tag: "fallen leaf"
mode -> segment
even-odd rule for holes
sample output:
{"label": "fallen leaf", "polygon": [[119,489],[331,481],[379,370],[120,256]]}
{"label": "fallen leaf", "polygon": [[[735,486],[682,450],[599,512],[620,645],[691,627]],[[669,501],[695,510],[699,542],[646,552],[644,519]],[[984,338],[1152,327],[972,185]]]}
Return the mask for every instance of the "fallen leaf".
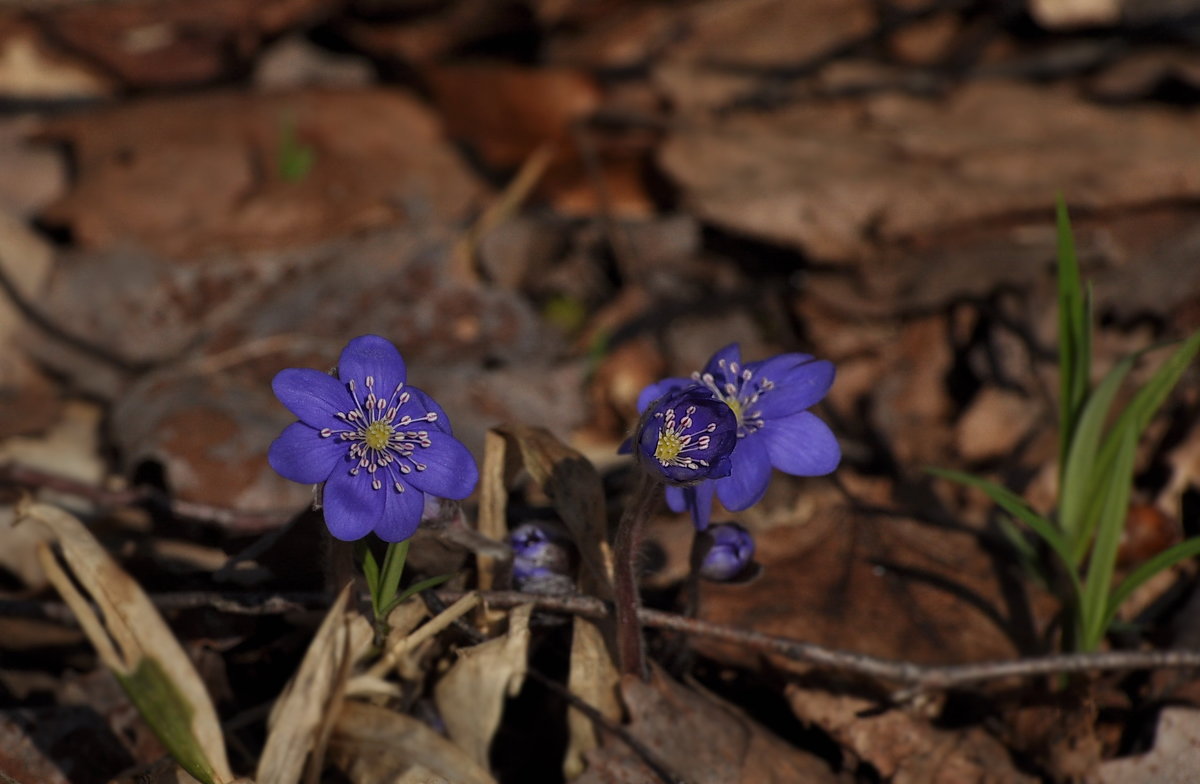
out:
{"label": "fallen leaf", "polygon": [[319,767],[333,719],[337,715],[350,671],[355,661],[365,653],[374,635],[370,625],[361,615],[347,609],[352,586],[347,585],[339,594],[309,646],[298,670],[273,707],[268,724],[268,736],[257,766],[257,784],[298,784],[307,763]]}
{"label": "fallen leaf", "polygon": [[329,746],[329,758],[342,769],[354,784],[377,784],[384,781],[391,781],[419,766],[455,784],[497,784],[488,772],[456,745],[413,717],[364,703],[347,701],[335,722]]}
{"label": "fallen leaf", "polygon": [[927,720],[898,709],[876,712],[877,705],[865,699],[789,684],[786,688],[786,696],[798,718],[827,732],[843,747],[875,768],[880,779],[898,784],[1032,784],[1038,780],[1018,771],[1003,744],[980,728],[938,729]]}
{"label": "fallen leaf", "polygon": [[579,453],[565,445],[545,429],[516,424],[509,424],[495,430],[515,443],[520,450],[524,467],[547,494],[560,518],[570,532],[589,572],[594,586],[602,597],[612,596],[612,554],[608,542],[603,488],[597,470]]}
{"label": "fallen leaf", "polygon": [[[263,94],[211,92],[178,96],[172,100],[133,102],[45,123],[44,138],[70,146],[77,176],[70,191],[42,213],[47,224],[68,229],[78,246],[89,249],[132,244],[172,258],[193,258],[207,254],[304,246],[369,229],[417,222],[449,224],[461,219],[482,193],[481,186],[444,137],[436,117],[413,97],[394,89],[367,88]],[[293,123],[295,139],[312,149],[313,165],[301,180],[286,181],[277,170],[285,123]]]}
{"label": "fallen leaf", "polygon": [[508,630],[505,635],[459,651],[459,659],[438,682],[434,689],[434,698],[450,738],[483,768],[487,767],[490,744],[500,722],[506,697],[517,696],[525,676],[530,638],[529,625],[533,605],[523,605],[510,612]]}
{"label": "fallen leaf", "polygon": [[[113,560],[85,526],[65,511],[45,504],[25,502],[18,507],[18,519],[48,528],[61,551],[61,562],[46,543],[39,546],[38,556],[50,579],[75,614],[105,665],[112,669],[143,716],[180,764],[197,778],[209,784],[224,784],[234,781],[226,755],[224,741],[216,711],[195,668],[146,594]],[[80,589],[94,602],[102,615],[98,615]]]}
{"label": "fallen leaf", "polygon": [[[833,784],[838,778],[823,761],[781,740],[733,706],[710,694],[703,694],[678,683],[656,669],[648,683],[629,675],[621,679],[621,693],[630,716],[628,731],[658,757],[674,773],[690,784]],[[605,747],[589,755],[589,769],[575,781],[579,784],[608,784],[612,782],[647,782],[659,779],[639,758],[634,758],[622,744],[607,740]]]}
{"label": "fallen leaf", "polygon": [[964,86],[940,102],[892,94],[764,113],[739,113],[682,126],[667,139],[659,154],[660,164],[681,189],[684,200],[703,218],[727,230],[794,247],[823,260],[839,262],[871,256],[878,247],[944,234],[1005,216],[1045,210],[1051,193],[1067,193],[1072,206],[1101,210],[1173,199],[1188,199],[1200,192],[1200,166],[1181,165],[1195,138],[1192,118],[1156,107],[1109,109],[1088,103],[1066,89],[978,81]]}
{"label": "fallen leaf", "polygon": [[[573,629],[567,686],[570,691],[614,723],[619,723],[622,716],[622,709],[618,696],[620,674],[615,667],[602,633],[597,625],[576,615],[573,621]],[[568,708],[568,744],[563,765],[564,776],[570,780],[581,774],[585,768],[585,755],[600,745],[593,719],[574,708]]]}

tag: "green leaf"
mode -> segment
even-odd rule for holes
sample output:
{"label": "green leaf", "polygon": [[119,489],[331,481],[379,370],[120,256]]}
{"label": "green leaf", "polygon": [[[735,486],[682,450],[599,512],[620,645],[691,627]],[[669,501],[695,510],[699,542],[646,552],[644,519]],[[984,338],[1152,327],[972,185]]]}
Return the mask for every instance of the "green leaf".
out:
{"label": "green leaf", "polygon": [[379,600],[379,566],[371,550],[364,543],[361,549],[363,550],[362,565],[363,571],[368,587],[371,598],[373,609],[378,616]]}
{"label": "green leaf", "polygon": [[1083,630],[1080,650],[1087,651],[1094,650],[1104,635],[1111,586],[1120,540],[1125,528],[1133,479],[1133,470],[1136,451],[1136,434],[1126,429],[1112,470],[1098,478],[1102,487],[1103,501],[1100,506],[1094,546],[1091,552],[1080,608]]}
{"label": "green leaf", "polygon": [[385,620],[387,615],[387,608],[391,606],[399,586],[411,541],[406,539],[400,542],[388,543],[381,578],[379,606],[377,610],[377,620]]}
{"label": "green leaf", "polygon": [[1061,478],[1059,505],[1059,523],[1071,547],[1071,562],[1077,569],[1087,552],[1094,524],[1086,518],[1092,496],[1100,490],[1095,469],[1098,449],[1105,421],[1119,387],[1133,366],[1136,355],[1124,359],[1113,367],[1089,397],[1080,416]]}
{"label": "green leaf", "polygon": [[1056,201],[1059,346],[1060,396],[1060,467],[1064,466],[1080,412],[1087,398],[1090,382],[1091,338],[1091,293],[1085,296],[1081,283],[1074,240],[1067,207],[1060,193]]}
{"label": "green leaf", "polygon": [[280,136],[280,142],[277,162],[278,174],[286,182],[295,183],[304,180],[311,170],[315,162],[315,150],[311,147],[304,144],[299,140],[295,119],[287,116],[281,123]]}
{"label": "green leaf", "polygon": [[1194,537],[1171,547],[1141,564],[1123,580],[1109,598],[1104,623],[1105,628],[1110,626],[1120,605],[1132,595],[1134,591],[1155,575],[1182,561],[1200,554],[1200,537]]}
{"label": "green leaf", "polygon": [[192,730],[193,709],[190,703],[180,692],[156,659],[147,655],[139,661],[135,669],[126,674],[114,671],[116,677],[145,721],[179,765],[196,779],[205,784],[216,784],[216,775],[208,759],[207,752],[201,746]]}
{"label": "green leaf", "polygon": [[397,606],[412,596],[423,591],[436,587],[446,582],[456,575],[454,573],[450,573],[428,578],[411,585],[393,599],[385,609],[383,616],[386,617]]}
{"label": "green leaf", "polygon": [[1050,522],[1029,508],[1023,499],[1005,488],[991,481],[962,472],[936,468],[925,468],[928,473],[979,489],[989,496],[996,504],[1012,515],[1026,524],[1046,542],[1066,567],[1067,572],[1077,596],[1081,589],[1076,570],[1070,559],[1070,550],[1060,531]]}

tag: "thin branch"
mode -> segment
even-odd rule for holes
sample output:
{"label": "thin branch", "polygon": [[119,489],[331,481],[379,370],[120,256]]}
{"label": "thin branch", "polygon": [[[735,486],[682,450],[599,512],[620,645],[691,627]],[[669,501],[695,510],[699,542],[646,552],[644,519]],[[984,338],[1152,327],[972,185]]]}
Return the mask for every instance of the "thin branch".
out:
{"label": "thin branch", "polygon": [[249,512],[166,497],[163,493],[152,488],[137,488],[113,490],[10,462],[0,464],[0,484],[11,484],[29,488],[43,488],[86,499],[102,507],[114,508],[149,503],[165,508],[178,518],[219,525],[237,533],[253,533],[274,529],[294,516],[295,512]]}
{"label": "thin branch", "polygon": [[[867,676],[879,680],[902,684],[906,687],[892,696],[899,702],[922,692],[943,690],[997,679],[1095,671],[1116,671],[1200,667],[1200,650],[1117,651],[1094,653],[1061,654],[1012,660],[953,665],[924,665],[835,649],[790,638],[742,629],[641,607],[637,613],[642,625],[736,644],[745,648],[838,671]],[[531,602],[542,610],[597,619],[609,618],[611,610],[607,604],[589,596],[554,597],[506,591],[481,593],[485,603],[502,608]],[[443,600],[452,600],[461,594],[443,590],[437,594]]]}

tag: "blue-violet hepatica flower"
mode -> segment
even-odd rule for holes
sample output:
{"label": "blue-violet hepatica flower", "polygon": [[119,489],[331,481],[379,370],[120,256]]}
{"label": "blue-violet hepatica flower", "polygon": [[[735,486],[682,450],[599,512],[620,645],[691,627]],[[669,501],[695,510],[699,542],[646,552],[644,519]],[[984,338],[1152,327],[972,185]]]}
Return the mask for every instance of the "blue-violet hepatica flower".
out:
{"label": "blue-violet hepatica flower", "polygon": [[325,521],[333,537],[349,542],[373,532],[385,541],[395,542],[410,538],[421,520],[426,495],[459,500],[470,494],[478,481],[478,471],[472,455],[453,435],[446,413],[425,392],[406,384],[406,365],[396,347],[380,336],[368,335],[352,339],[340,354],[336,377],[316,370],[291,368],[278,373],[271,384],[277,397],[298,419],[269,446],[268,461],[281,476],[300,483],[324,483],[323,500]]}
{"label": "blue-violet hepatica flower", "polygon": [[742,574],[752,562],[755,550],[755,543],[749,532],[743,527],[735,523],[716,524],[698,535],[707,538],[710,547],[702,559],[699,569],[700,575],[710,580],[722,582],[730,580]]}
{"label": "blue-violet hepatica flower", "polygon": [[667,503],[675,512],[689,510],[698,529],[707,528],[714,492],[728,510],[744,510],[763,498],[773,468],[796,476],[816,476],[831,473],[841,460],[840,446],[829,427],[808,409],[823,398],[832,384],[835,368],[829,361],[817,360],[807,354],[789,353],[742,365],[739,347],[736,343],[717,351],[703,369],[689,378],[669,378],[646,387],[638,397],[638,411],[645,411],[653,402],[671,391],[686,390],[720,402],[735,416],[737,443],[728,473],[689,487],[667,487]]}
{"label": "blue-violet hepatica flower", "polygon": [[715,399],[701,387],[666,389],[664,394],[652,402],[643,414],[633,447],[640,462],[648,469],[659,474],[669,485],[686,485],[729,475],[731,468],[730,458],[737,441],[737,422],[729,407]]}
{"label": "blue-violet hepatica flower", "polygon": [[528,522],[520,525],[509,533],[509,542],[513,550],[512,578],[515,587],[522,591],[547,594],[566,594],[572,591],[574,583],[572,577],[572,556],[569,540],[566,532],[551,524],[542,522]]}

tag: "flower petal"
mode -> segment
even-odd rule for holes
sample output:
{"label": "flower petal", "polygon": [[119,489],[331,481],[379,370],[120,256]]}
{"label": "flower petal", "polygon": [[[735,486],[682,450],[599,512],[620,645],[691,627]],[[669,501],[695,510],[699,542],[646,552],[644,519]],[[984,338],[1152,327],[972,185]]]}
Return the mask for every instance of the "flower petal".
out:
{"label": "flower petal", "polygon": [[[410,393],[410,402],[400,411],[400,415],[418,416],[428,413],[437,413],[437,419],[430,424],[447,434],[452,434],[450,420],[440,405],[424,391],[414,386],[406,386],[404,390]],[[417,411],[412,410],[414,407],[421,410]]]}
{"label": "flower petal", "polygon": [[649,385],[640,392],[637,401],[637,410],[642,413],[651,403],[672,391],[694,383],[693,379],[678,377],[672,377]]}
{"label": "flower petal", "polygon": [[305,424],[318,429],[329,427],[335,429],[344,429],[346,424],[334,417],[334,412],[348,412],[353,406],[353,402],[344,384],[326,373],[311,369],[289,368],[278,372],[272,382],[272,388],[276,396],[285,407]]}
{"label": "flower petal", "polygon": [[751,506],[762,498],[768,486],[771,472],[771,464],[765,447],[756,434],[740,439],[732,457],[733,466],[730,475],[716,481],[717,494],[724,506],[731,511],[743,510]]}
{"label": "flower petal", "polygon": [[688,504],[689,492],[693,489],[680,486],[668,485],[665,488],[665,499],[668,506],[673,512],[680,513],[685,511],[689,508]]}
{"label": "flower petal", "polygon": [[334,538],[344,541],[354,541],[365,536],[377,526],[384,512],[385,490],[373,490],[371,480],[365,471],[355,476],[348,473],[353,464],[348,461],[334,471],[325,484],[323,493],[324,515],[327,527]]}
{"label": "flower petal", "polygon": [[707,373],[712,375],[719,389],[724,389],[725,383],[736,383],[735,376],[730,370],[732,365],[741,363],[740,345],[736,342],[728,345],[715,353],[709,360],[701,372],[702,376]]}
{"label": "flower petal", "polygon": [[794,415],[769,421],[754,435],[765,444],[771,465],[786,473],[799,476],[816,476],[828,474],[834,470],[840,461],[841,451],[835,436],[827,425],[811,412],[804,411]]}
{"label": "flower petal", "polygon": [[267,455],[269,464],[281,476],[295,482],[314,484],[326,481],[338,465],[346,456],[348,449],[346,443],[335,437],[322,438],[316,429],[300,422],[296,422],[286,428],[270,445]]}
{"label": "flower petal", "polygon": [[392,484],[387,484],[380,492],[385,498],[383,513],[373,530],[380,539],[389,542],[399,542],[411,537],[421,522],[424,505],[424,494],[409,485],[403,492],[398,492]]}
{"label": "flower petal", "polygon": [[402,481],[422,491],[438,497],[458,500],[470,495],[478,482],[478,469],[473,457],[463,444],[451,436],[437,431],[429,431],[428,436],[430,447],[416,447],[412,460],[426,466],[425,470],[415,470],[403,475]]}
{"label": "flower petal", "polygon": [[352,339],[343,350],[338,361],[338,377],[343,382],[354,381],[360,402],[366,398],[366,378],[371,377],[374,383],[374,391],[379,397],[390,398],[396,388],[406,380],[406,365],[398,350],[390,341],[375,335],[365,335]]}
{"label": "flower petal", "polygon": [[801,361],[787,364],[775,363],[773,359],[764,361],[759,368],[753,368],[755,378],[749,383],[753,384],[760,377],[770,380],[775,387],[762,393],[757,403],[750,406],[747,414],[760,413],[763,419],[770,420],[790,416],[807,409],[824,398],[834,380],[835,368],[831,362],[824,360],[813,360],[805,355],[783,355],[794,357],[808,357]]}

